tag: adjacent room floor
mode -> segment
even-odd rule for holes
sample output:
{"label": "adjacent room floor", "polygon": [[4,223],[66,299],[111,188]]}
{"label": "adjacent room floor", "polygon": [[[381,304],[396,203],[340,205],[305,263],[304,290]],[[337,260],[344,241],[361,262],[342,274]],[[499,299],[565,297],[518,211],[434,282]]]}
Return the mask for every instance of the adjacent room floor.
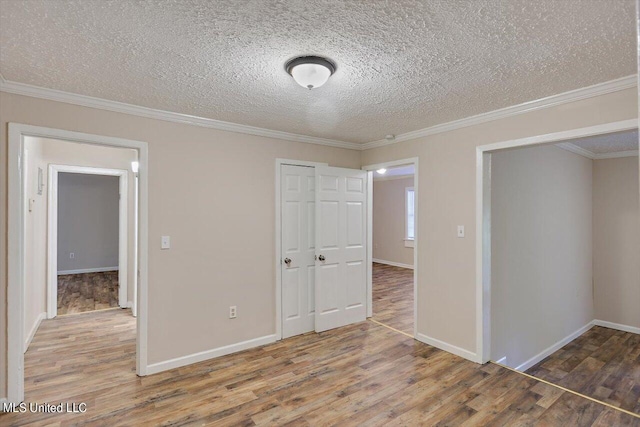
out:
{"label": "adjacent room floor", "polygon": [[372,277],[373,291],[373,319],[387,325],[413,336],[414,332],[414,299],[413,270],[377,263],[373,263],[373,273]]}
{"label": "adjacent room floor", "polygon": [[82,424],[99,426],[134,425],[295,425],[387,426],[398,425],[528,425],[606,426],[619,425],[640,426],[640,419],[564,391],[493,364],[479,365],[416,341],[388,328],[368,321],[318,334],[307,334],[258,348],[141,378],[135,375],[135,320],[127,310],[104,310],[44,321],[25,356],[26,402],[86,402],[88,411],[82,414],[0,414],[0,425]]}
{"label": "adjacent room floor", "polygon": [[526,371],[534,376],[635,413],[640,413],[640,335],[602,327],[595,326],[579,337]]}
{"label": "adjacent room floor", "polygon": [[118,271],[110,271],[106,272],[74,274],[64,275],[58,275],[57,313],[60,315],[118,307],[118,294],[119,290],[118,277]]}

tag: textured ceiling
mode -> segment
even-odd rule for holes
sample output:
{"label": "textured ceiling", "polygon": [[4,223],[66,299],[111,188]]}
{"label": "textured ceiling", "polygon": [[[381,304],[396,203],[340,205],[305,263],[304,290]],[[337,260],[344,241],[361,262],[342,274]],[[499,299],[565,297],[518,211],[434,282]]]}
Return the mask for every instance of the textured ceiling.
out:
{"label": "textured ceiling", "polygon": [[[175,112],[301,134],[355,142],[367,142],[407,132],[622,77],[636,73],[634,0],[611,0],[333,1],[323,0],[255,1],[206,0],[94,1],[22,1],[0,0],[0,71],[7,80]],[[304,54],[325,55],[337,63],[337,71],[324,87],[311,91],[299,87],[283,69],[286,60]]]}
{"label": "textured ceiling", "polygon": [[574,140],[564,141],[570,143],[571,143],[590,152],[595,155],[638,150],[638,130],[633,131],[612,133]]}

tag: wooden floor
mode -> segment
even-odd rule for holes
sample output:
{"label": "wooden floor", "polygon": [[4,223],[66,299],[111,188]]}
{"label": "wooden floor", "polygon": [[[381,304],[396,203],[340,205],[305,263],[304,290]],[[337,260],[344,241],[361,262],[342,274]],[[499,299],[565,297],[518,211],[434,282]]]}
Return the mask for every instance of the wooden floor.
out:
{"label": "wooden floor", "polygon": [[373,319],[382,323],[409,334],[413,337],[414,331],[414,299],[413,270],[404,268],[396,267],[378,263],[373,263],[372,285],[373,307]]}
{"label": "wooden floor", "polygon": [[460,425],[471,426],[539,425],[544,426],[640,426],[640,419],[542,383],[494,364],[478,365],[416,341],[392,330],[369,321],[319,334],[311,333],[262,347],[142,378],[135,376],[135,321],[128,310],[115,309],[44,320],[25,357],[26,402],[85,402],[88,410],[83,414],[0,414],[0,425],[93,425],[97,426],[196,425],[243,426],[261,425],[366,426]]}
{"label": "wooden floor", "polygon": [[593,326],[590,330],[529,369],[527,373],[632,412],[640,414],[640,335],[597,326]]}
{"label": "wooden floor", "polygon": [[71,314],[89,311],[118,307],[118,295],[119,289],[118,270],[104,272],[58,275],[57,315]]}

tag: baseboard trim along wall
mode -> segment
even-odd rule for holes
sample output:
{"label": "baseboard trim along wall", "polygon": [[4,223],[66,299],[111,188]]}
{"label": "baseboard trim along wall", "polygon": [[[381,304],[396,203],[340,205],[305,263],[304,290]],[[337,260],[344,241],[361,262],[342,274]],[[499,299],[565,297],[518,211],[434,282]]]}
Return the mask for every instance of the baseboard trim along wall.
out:
{"label": "baseboard trim along wall", "polygon": [[421,342],[435,347],[471,361],[474,362],[479,363],[478,359],[477,354],[445,342],[434,338],[432,338],[418,332],[416,339]]}
{"label": "baseboard trim along wall", "polygon": [[118,271],[120,267],[117,266],[113,267],[108,267],[94,268],[82,269],[70,270],[58,271],[57,274],[60,275],[76,274],[89,273],[105,272],[112,271]]}
{"label": "baseboard trim along wall", "polygon": [[594,321],[591,321],[585,325],[564,338],[558,341],[552,345],[520,365],[514,368],[515,370],[523,372],[530,368],[542,360],[547,357],[578,337],[583,334],[594,326]]}
{"label": "baseboard trim along wall", "polygon": [[372,260],[374,263],[378,263],[397,267],[405,268],[413,270],[414,266],[412,265],[383,260],[373,258]]}
{"label": "baseboard trim along wall", "polygon": [[593,323],[594,325],[609,328],[618,330],[631,333],[640,334],[640,328],[621,324],[600,320],[594,320]]}
{"label": "baseboard trim along wall", "polygon": [[276,335],[273,334],[225,346],[168,360],[153,364],[147,366],[147,375],[149,375],[169,370],[223,356],[245,350],[276,342]]}
{"label": "baseboard trim along wall", "polygon": [[29,333],[29,335],[25,341],[24,346],[23,352],[26,352],[38,329],[42,321],[43,320],[47,318],[47,312],[43,312],[38,315],[38,317]]}
{"label": "baseboard trim along wall", "polygon": [[495,363],[503,365],[506,365],[507,363],[507,357],[505,356],[501,358],[496,361],[495,362]]}

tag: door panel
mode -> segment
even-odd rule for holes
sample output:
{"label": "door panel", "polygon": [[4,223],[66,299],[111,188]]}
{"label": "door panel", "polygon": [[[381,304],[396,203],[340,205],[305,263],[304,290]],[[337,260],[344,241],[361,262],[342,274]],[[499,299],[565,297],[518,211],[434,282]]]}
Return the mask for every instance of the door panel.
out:
{"label": "door panel", "polygon": [[317,244],[316,255],[320,258],[316,261],[315,294],[316,307],[315,318],[315,330],[318,332],[366,320],[366,204],[367,172],[364,171],[321,166],[316,168],[316,239]]}
{"label": "door panel", "polygon": [[[283,165],[281,169],[281,209],[282,251],[281,255],[282,287],[282,328],[283,338],[294,336],[314,330],[315,314],[315,299],[314,290],[315,260],[315,175],[314,168],[297,166]],[[288,265],[283,261],[288,258],[292,261]]]}

